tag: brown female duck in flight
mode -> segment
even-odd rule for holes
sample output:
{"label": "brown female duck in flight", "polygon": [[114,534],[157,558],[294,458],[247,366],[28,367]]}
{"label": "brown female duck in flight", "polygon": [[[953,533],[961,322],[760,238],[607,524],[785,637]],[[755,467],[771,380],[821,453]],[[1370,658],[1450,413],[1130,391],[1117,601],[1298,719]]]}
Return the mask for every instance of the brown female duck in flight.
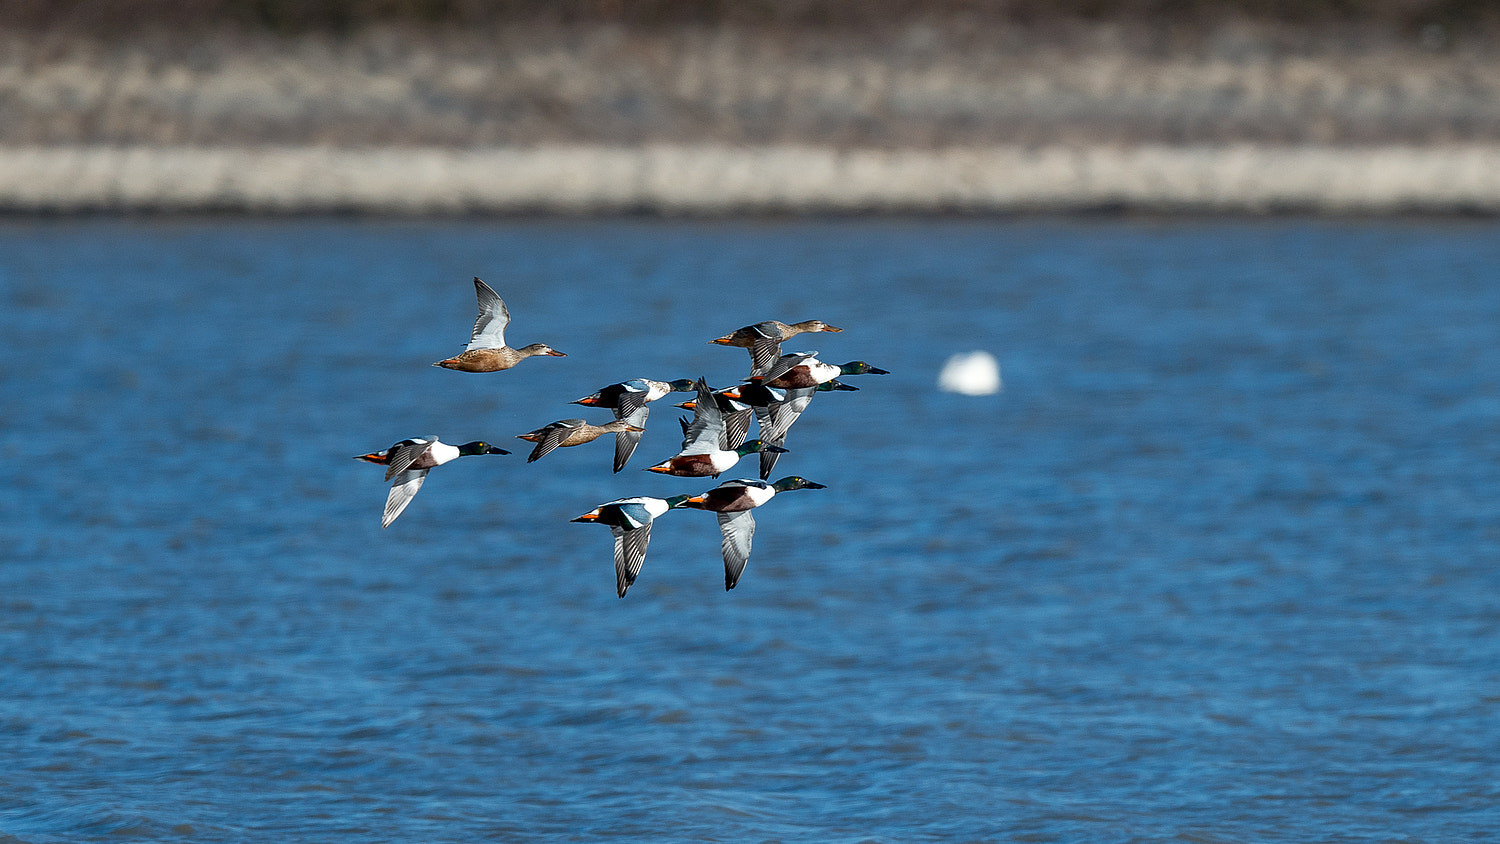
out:
{"label": "brown female duck in flight", "polygon": [[476,276],[474,282],[478,300],[479,312],[468,348],[458,356],[434,363],[438,367],[467,372],[489,372],[509,369],[525,358],[538,355],[561,356],[566,355],[538,342],[520,349],[514,349],[506,346],[504,332],[511,318],[501,297]]}

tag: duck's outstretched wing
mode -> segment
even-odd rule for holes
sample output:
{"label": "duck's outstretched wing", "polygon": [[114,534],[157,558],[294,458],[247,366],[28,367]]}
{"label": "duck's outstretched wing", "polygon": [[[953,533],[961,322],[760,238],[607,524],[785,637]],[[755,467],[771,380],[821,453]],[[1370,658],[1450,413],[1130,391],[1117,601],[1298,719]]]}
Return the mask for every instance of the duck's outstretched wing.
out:
{"label": "duck's outstretched wing", "polygon": [[403,512],[422,486],[430,469],[409,469],[397,475],[388,495],[382,521],[382,529],[387,528]]}
{"label": "duck's outstretched wing", "polygon": [[697,381],[697,398],[695,402],[694,419],[685,431],[686,437],[684,447],[680,454],[685,455],[706,454],[720,450],[724,427],[723,416],[705,379],[701,378]]}
{"label": "duck's outstretched wing", "polygon": [[721,441],[722,449],[727,450],[736,450],[746,441],[751,420],[755,416],[753,407],[724,414],[724,430]]}
{"label": "duck's outstretched wing", "polygon": [[650,388],[645,382],[639,379],[633,380],[620,383],[621,391],[616,400],[614,414],[616,419],[625,420],[632,414],[646,405]]}
{"label": "duck's outstretched wing", "polygon": [[416,438],[403,441],[393,446],[390,451],[385,480],[389,481],[397,475],[405,471],[429,449],[433,443],[437,441],[437,436]]}
{"label": "duck's outstretched wing", "polygon": [[[615,449],[613,470],[616,474],[623,469],[633,454],[643,434],[639,431],[621,431],[616,433]],[[650,409],[642,402],[629,413],[625,413],[620,409],[616,408],[616,417],[633,427],[644,428]]]}
{"label": "duck's outstretched wing", "polygon": [[775,322],[768,321],[748,327],[754,338],[749,351],[752,362],[752,376],[762,374],[773,367],[782,354],[780,345],[784,338]]}
{"label": "duck's outstretched wing", "polygon": [[533,433],[539,436],[535,447],[527,459],[528,463],[534,462],[559,447],[574,430],[585,424],[585,420],[579,419],[568,419],[555,422]]}
{"label": "duck's outstretched wing", "polygon": [[725,568],[725,591],[734,589],[748,561],[755,526],[755,522],[750,512],[746,511],[720,512],[717,515],[722,534],[721,550]]}
{"label": "duck's outstretched wing", "polygon": [[649,543],[652,523],[647,522],[641,526],[630,529],[619,527],[610,527],[614,536],[615,564],[617,579],[617,596],[623,598],[641,570]]}
{"label": "duck's outstretched wing", "polygon": [[498,348],[505,347],[505,330],[510,320],[510,316],[504,302],[498,294],[476,276],[474,282],[477,296],[479,311],[467,350]]}

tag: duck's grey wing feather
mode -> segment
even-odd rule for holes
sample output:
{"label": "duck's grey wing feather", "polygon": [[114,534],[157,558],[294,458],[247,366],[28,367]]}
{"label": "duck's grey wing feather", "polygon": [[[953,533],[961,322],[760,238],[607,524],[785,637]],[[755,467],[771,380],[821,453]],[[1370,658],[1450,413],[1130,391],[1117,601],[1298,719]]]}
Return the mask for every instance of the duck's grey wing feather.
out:
{"label": "duck's grey wing feather", "polygon": [[787,389],[785,400],[766,406],[767,415],[762,418],[761,438],[768,441],[771,439],[782,440],[789,429],[806,409],[816,392],[816,388]]}
{"label": "duck's grey wing feather", "polygon": [[[613,470],[616,473],[620,472],[628,462],[642,437],[642,432],[632,431],[617,432],[616,437]],[[649,412],[649,408],[642,404],[627,415],[622,415],[618,409],[616,413],[617,417],[633,427],[644,428]]]}
{"label": "duck's grey wing feather", "polygon": [[717,515],[722,534],[721,550],[725,568],[725,585],[726,591],[734,589],[742,574],[750,554],[755,522],[749,510],[734,512],[721,512]]}
{"label": "duck's grey wing feather", "polygon": [[553,423],[541,430],[539,439],[535,447],[527,459],[528,463],[534,462],[554,450],[578,427],[585,423],[582,419],[569,419]]}
{"label": "duck's grey wing feather", "polygon": [[[760,476],[762,480],[768,480],[781,453],[762,450],[759,454],[760,460]],[[763,442],[773,446],[782,447],[785,441],[785,434],[781,437],[773,440],[762,438]]]}
{"label": "duck's grey wing feather", "polygon": [[382,529],[387,528],[403,512],[422,486],[429,471],[428,469],[409,469],[397,475],[388,495],[382,520]]}
{"label": "duck's grey wing feather", "polygon": [[760,375],[771,369],[782,355],[780,333],[776,332],[774,337],[762,337],[755,340],[749,351],[752,362],[752,370],[751,375]]}
{"label": "duck's grey wing feather", "polygon": [[717,402],[705,380],[700,378],[697,383],[697,398],[695,403],[694,418],[686,432],[686,439],[681,455],[707,454],[720,449],[724,425],[722,414],[718,407]]}
{"label": "duck's grey wing feather", "polygon": [[726,450],[733,450],[739,448],[746,440],[751,419],[754,415],[753,409],[747,409],[742,411],[735,411],[724,415],[724,431],[721,442],[722,448]]}
{"label": "duck's grey wing feather", "polygon": [[762,375],[762,383],[771,381],[789,372],[792,368],[817,357],[818,351],[803,351],[786,354],[779,357]]}
{"label": "duck's grey wing feather", "polygon": [[389,481],[397,475],[405,471],[429,449],[436,438],[418,438],[410,443],[403,443],[393,448],[385,475],[385,480]]}
{"label": "duck's grey wing feather", "polygon": [[617,527],[611,527],[615,541],[615,563],[617,578],[617,593],[620,598],[624,597],[628,589],[635,581],[642,567],[650,539],[652,523],[648,522],[642,526],[628,530]]}
{"label": "duck's grey wing feather", "polygon": [[467,350],[494,348],[505,347],[505,331],[510,319],[507,306],[498,294],[480,279],[474,279],[478,303],[479,312]]}
{"label": "duck's grey wing feather", "polygon": [[[614,413],[616,419],[625,420],[638,411],[646,407],[648,392],[644,390],[627,390],[618,397]],[[637,424],[633,422],[629,424]]]}

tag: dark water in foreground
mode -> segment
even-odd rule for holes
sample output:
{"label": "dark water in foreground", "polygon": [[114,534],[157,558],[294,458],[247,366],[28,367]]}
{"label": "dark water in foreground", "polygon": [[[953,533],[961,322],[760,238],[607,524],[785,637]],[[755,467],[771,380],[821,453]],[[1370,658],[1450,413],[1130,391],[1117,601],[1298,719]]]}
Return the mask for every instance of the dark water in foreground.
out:
{"label": "dark water in foreground", "polygon": [[[477,223],[10,221],[0,226],[0,588],[0,841],[661,840],[1369,841],[1487,840],[1500,825],[1500,231],[1494,224],[1085,222]],[[766,506],[745,580],[726,595],[712,516],[672,512],[657,527],[643,575],[625,601],[614,598],[608,531],[566,520],[618,495],[693,492],[713,485],[638,471],[676,450],[676,422],[661,403],[630,468],[612,477],[608,442],[559,451],[528,467],[517,434],[584,410],[565,403],[622,377],[736,379],[749,358],[704,341],[752,320],[822,318],[848,330],[789,344],[893,370],[816,401],[790,437],[782,467],[828,485]],[[381,472],[348,456],[429,431],[454,442],[486,437],[518,452],[443,466],[391,530],[380,531]],[[429,367],[468,339],[475,273],[492,282],[512,307],[512,344],[544,341],[570,354],[479,377]],[[976,400],[934,390],[941,361],[973,347],[992,350],[1004,365],[1005,393]]]}

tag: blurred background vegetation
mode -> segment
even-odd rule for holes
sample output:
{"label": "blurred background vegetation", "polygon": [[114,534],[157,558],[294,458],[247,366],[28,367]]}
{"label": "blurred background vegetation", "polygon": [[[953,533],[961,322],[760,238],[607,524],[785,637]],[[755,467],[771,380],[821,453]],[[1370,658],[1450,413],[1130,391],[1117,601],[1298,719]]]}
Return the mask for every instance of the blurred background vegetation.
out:
{"label": "blurred background vegetation", "polygon": [[89,33],[115,33],[136,28],[162,27],[182,30],[227,27],[283,33],[346,32],[373,25],[399,24],[416,27],[488,27],[516,24],[578,25],[612,23],[643,27],[711,26],[715,25],[879,30],[919,22],[950,22],[968,26],[1040,27],[1101,22],[1203,29],[1234,22],[1268,25],[1328,27],[1349,26],[1411,35],[1435,24],[1460,31],[1491,30],[1500,22],[1500,4],[1492,0],[3,0],[0,4],[0,26],[15,29],[58,29]]}
{"label": "blurred background vegetation", "polygon": [[571,144],[639,145],[657,143],[902,148],[1014,145],[1452,144],[1500,142],[1500,0],[0,0],[0,145],[193,146],[433,146],[453,148]]}

